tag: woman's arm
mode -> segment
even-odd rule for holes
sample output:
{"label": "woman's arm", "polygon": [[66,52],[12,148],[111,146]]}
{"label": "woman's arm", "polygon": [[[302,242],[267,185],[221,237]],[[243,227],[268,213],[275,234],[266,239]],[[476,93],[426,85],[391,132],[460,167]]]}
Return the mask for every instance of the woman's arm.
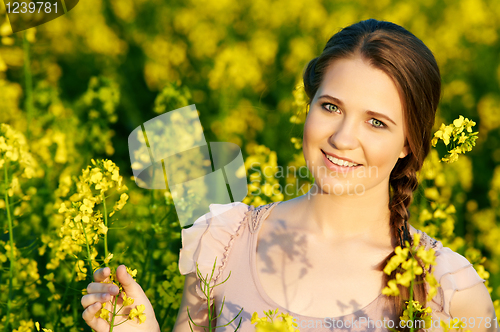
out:
{"label": "woman's arm", "polygon": [[[196,277],[195,273],[190,273],[186,275],[185,280],[182,300],[176,322],[174,326],[173,332],[180,332],[191,331],[189,324],[189,318],[187,312],[187,307],[189,307],[190,316],[195,323],[199,325],[208,326],[208,315],[207,300],[199,297],[195,288],[199,281]],[[194,332],[202,332],[205,330],[201,327],[198,327],[191,324]],[[215,317],[215,306],[213,303],[212,308]],[[211,326],[215,326],[215,321],[213,321]],[[200,309],[197,315],[198,308]]]}
{"label": "woman's arm", "polygon": [[452,297],[450,305],[450,314],[453,318],[457,318],[463,322],[467,322],[467,326],[464,327],[464,331],[469,329],[474,332],[495,332],[500,331],[498,327],[498,321],[490,295],[486,287],[482,282],[470,288],[459,291],[456,291]]}

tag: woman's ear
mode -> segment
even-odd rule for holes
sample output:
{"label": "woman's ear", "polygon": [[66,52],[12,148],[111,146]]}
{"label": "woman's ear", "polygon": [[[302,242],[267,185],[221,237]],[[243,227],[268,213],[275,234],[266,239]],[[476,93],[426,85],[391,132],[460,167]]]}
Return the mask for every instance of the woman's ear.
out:
{"label": "woman's ear", "polygon": [[407,154],[408,156],[409,150],[408,144],[405,144],[405,145],[402,150],[399,157],[399,158],[403,159],[402,158],[406,157]]}

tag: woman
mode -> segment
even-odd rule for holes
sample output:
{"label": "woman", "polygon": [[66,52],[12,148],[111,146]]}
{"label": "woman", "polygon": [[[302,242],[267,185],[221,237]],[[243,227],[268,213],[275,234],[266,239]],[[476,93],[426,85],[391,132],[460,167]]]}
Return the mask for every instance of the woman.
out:
{"label": "woman", "polygon": [[[422,233],[421,244],[436,250],[436,266],[432,271],[441,285],[438,294],[427,305],[433,309],[432,316],[435,321],[456,317],[463,319],[490,319],[491,323],[468,328],[473,331],[494,331],[496,320],[492,302],[483,281],[465,258],[407,224],[412,193],[418,185],[416,175],[430,149],[431,132],[441,90],[439,69],[431,51],[415,36],[400,26],[387,22],[370,19],[344,28],[331,38],[320,56],[310,61],[303,75],[305,90],[309,98],[309,110],[304,128],[303,146],[304,158],[316,181],[309,192],[292,200],[265,205],[258,208],[241,203],[210,205],[210,212],[199,218],[191,228],[182,231],[183,247],[180,254],[179,269],[186,277],[183,297],[174,332],[190,331],[187,306],[194,323],[207,326],[207,304],[196,275],[195,261],[203,275],[211,276],[213,262],[217,259],[211,285],[222,282],[231,274],[227,282],[214,288],[212,306],[219,313],[224,298],[224,308],[216,323],[220,326],[227,324],[244,308],[238,319],[219,331],[234,331],[238,321],[242,319],[239,331],[254,331],[250,321],[252,312],[278,308],[293,315],[301,331],[366,330],[387,330],[378,321],[393,322],[387,326],[402,330],[398,325],[403,309],[401,298],[382,295],[381,290],[394,275],[388,276],[382,272],[383,266],[394,254],[394,248],[411,240],[416,232]],[[146,303],[147,322],[142,325],[129,323],[118,326],[114,331],[159,331],[152,307],[139,285],[120,266],[117,273],[128,295],[136,298],[135,304]],[[101,302],[107,301],[114,292],[108,284],[91,283],[82,301],[84,320],[97,331],[108,331],[108,324],[95,316]],[[422,282],[414,287],[414,298],[425,304],[426,289]],[[110,272],[108,268],[95,271],[95,281],[103,281]],[[193,331],[204,331],[194,325]]]}

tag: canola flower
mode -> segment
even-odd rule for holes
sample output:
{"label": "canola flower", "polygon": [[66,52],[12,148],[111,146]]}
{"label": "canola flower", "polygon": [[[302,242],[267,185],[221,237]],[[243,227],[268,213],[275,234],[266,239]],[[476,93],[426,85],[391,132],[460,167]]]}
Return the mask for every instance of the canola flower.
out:
{"label": "canola flower", "polygon": [[[76,281],[85,279],[85,273],[90,274],[99,265],[95,260],[97,253],[94,246],[99,242],[100,235],[104,237],[104,263],[107,265],[113,256],[108,250],[107,239],[108,219],[123,208],[128,199],[127,193],[121,193],[119,200],[115,202],[112,211],[108,213],[106,200],[109,196],[105,195],[110,189],[114,189],[118,192],[129,189],[122,183],[123,179],[119,174],[119,168],[110,160],[92,160],[94,167],[88,166],[83,171],[76,185],[78,191],[70,197],[71,207],[66,206],[66,202],[61,203],[58,212],[65,215],[65,220],[58,233],[62,240],[55,258],[51,262],[51,268],[56,268],[58,264],[68,253],[76,258],[84,247],[87,251],[87,269],[83,265],[83,261],[79,261]],[[104,214],[96,209],[99,204],[103,205]],[[98,190],[98,194],[93,193]]]}
{"label": "canola flower", "polygon": [[[53,332],[52,329],[42,328],[41,327],[42,332]],[[40,331],[40,326],[39,322],[35,322],[35,324],[37,331]]]}
{"label": "canola flower", "polygon": [[472,132],[472,127],[477,124],[473,121],[468,119],[460,115],[459,118],[454,120],[452,124],[448,125],[442,123],[438,131],[434,132],[434,136],[431,142],[433,147],[435,147],[439,140],[442,140],[447,147],[448,154],[444,156],[441,160],[447,163],[452,163],[458,160],[458,155],[472,150],[473,146],[475,146],[478,132]]}
{"label": "canola flower", "polygon": [[[4,197],[0,201],[0,209],[5,208],[8,226],[9,243],[1,242],[8,255],[9,261],[9,281],[6,318],[6,322],[5,329],[8,329],[11,319],[11,312],[15,304],[14,297],[15,288],[19,287],[19,281],[26,279],[27,273],[23,271],[15,277],[17,273],[18,267],[24,267],[28,266],[32,268],[30,274],[34,275],[33,281],[38,279],[37,267],[37,263],[27,258],[20,257],[19,251],[16,247],[13,231],[14,227],[14,217],[19,214],[19,207],[11,211],[15,195],[21,197],[21,200],[28,200],[31,198],[22,192],[21,183],[19,179],[19,173],[22,178],[29,179],[42,176],[41,172],[36,172],[37,164],[29,151],[29,147],[25,138],[22,133],[14,129],[8,124],[2,123],[0,126],[0,171],[3,167],[3,185]],[[7,256],[0,252],[0,261],[7,261]],[[38,298],[38,292],[34,291],[32,295]],[[36,286],[32,283],[30,289],[32,289]]]}
{"label": "canola flower", "polygon": [[256,206],[264,205],[271,201],[282,201],[284,196],[280,189],[280,185],[277,177],[283,176],[283,171],[278,167],[277,160],[277,155],[275,151],[272,151],[264,145],[250,144],[246,147],[250,155],[245,161],[245,167],[248,171],[248,175],[249,183],[248,188],[249,194],[243,199],[243,203]]}
{"label": "canola flower", "polygon": [[[109,281],[104,283],[112,283],[119,288],[119,292],[117,296],[112,296],[109,302],[103,303],[101,308],[95,315],[96,318],[101,318],[107,321],[110,325],[110,332],[112,332],[113,328],[124,323],[129,320],[137,319],[140,325],[146,321],[146,314],[144,313],[145,305],[138,305],[131,309],[128,314],[120,314],[120,311],[125,307],[130,306],[134,303],[134,299],[127,296],[120,282],[117,280],[115,271],[111,270]],[[137,270],[126,267],[127,271],[135,281],[137,274]],[[116,316],[124,316],[127,318],[118,324],[114,324]],[[117,308],[118,304],[118,298],[122,297],[122,303],[120,308]],[[112,312],[105,307],[112,308]]]}
{"label": "canola flower", "polygon": [[432,247],[427,251],[424,246],[418,246],[420,239],[420,234],[414,234],[414,244],[411,248],[406,240],[406,247],[396,246],[395,251],[396,255],[392,257],[385,267],[383,272],[389,275],[395,270],[401,271],[396,274],[396,278],[389,281],[387,286],[382,291],[383,295],[394,296],[398,296],[400,293],[397,287],[398,284],[409,288],[416,275],[421,275],[424,271],[415,257],[420,258],[423,263],[426,271],[424,279],[430,286],[428,291],[427,300],[432,299],[437,293],[437,287],[439,286],[433,274],[428,272],[431,266],[436,264],[435,261],[435,251]]}
{"label": "canola flower", "polygon": [[[430,323],[430,319],[431,307],[425,307],[423,308],[421,304],[413,300],[413,285],[416,275],[420,275],[424,274],[424,279],[429,285],[427,295],[426,302],[430,301],[437,293],[438,282],[430,271],[431,266],[435,266],[435,250],[431,248],[427,250],[424,246],[419,246],[420,240],[420,234],[416,233],[413,237],[413,246],[409,245],[408,240],[404,249],[399,246],[395,248],[396,255],[391,258],[384,268],[383,272],[389,275],[396,270],[396,278],[389,280],[387,286],[382,290],[382,294],[389,296],[397,296],[401,294],[397,285],[401,285],[410,289],[410,299],[406,303],[403,315],[399,318],[413,328],[414,324],[409,325],[408,322],[417,319],[425,321],[427,327]],[[423,267],[420,264],[417,257],[422,261]]]}
{"label": "canola flower", "polygon": [[[37,172],[38,166],[36,161],[30,153],[28,144],[24,135],[7,124],[3,123],[0,126],[0,169],[6,167],[13,173],[18,170],[22,177],[30,179],[36,176],[42,176],[39,171]],[[18,192],[19,188],[18,177],[13,177],[9,187],[8,194],[11,198],[15,192]],[[12,165],[7,165],[8,162]]]}
{"label": "canola flower", "polygon": [[400,316],[400,321],[404,322],[405,326],[414,326],[412,316],[413,313],[413,317],[418,317],[419,319],[424,321],[424,328],[429,329],[431,326],[431,315],[432,309],[429,307],[424,307],[417,301],[412,300],[410,301],[405,301],[406,307],[403,312],[403,316]]}
{"label": "canola flower", "polygon": [[[299,325],[293,321],[293,316],[286,313],[278,313],[278,307],[274,311],[272,310],[264,311],[265,317],[259,317],[257,312],[254,312],[251,318],[251,323],[255,325],[255,332],[301,332],[295,328]],[[276,318],[282,318],[280,320]]]}

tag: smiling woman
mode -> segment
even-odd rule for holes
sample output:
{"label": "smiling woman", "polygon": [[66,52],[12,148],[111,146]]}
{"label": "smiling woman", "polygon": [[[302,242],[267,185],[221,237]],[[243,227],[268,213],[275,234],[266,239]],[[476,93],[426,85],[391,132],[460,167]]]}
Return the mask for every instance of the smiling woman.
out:
{"label": "smiling woman", "polygon": [[[432,311],[433,327],[439,330],[439,322],[452,318],[482,318],[490,323],[470,327],[474,331],[496,331],[496,320],[492,302],[483,280],[465,258],[408,224],[408,208],[418,184],[417,175],[430,149],[432,127],[441,92],[440,72],[432,52],[412,33],[393,23],[369,19],[344,28],[328,41],[321,55],[309,62],[303,74],[309,109],[304,127],[303,151],[307,166],[315,178],[310,192],[290,200],[255,207],[242,203],[210,204],[210,212],[197,219],[192,227],[183,230],[179,264],[180,272],[186,276],[183,296],[174,332],[190,331],[190,319],[200,325],[218,324],[217,331],[234,331],[239,321],[231,320],[242,309],[240,332],[253,332],[252,313],[276,308],[293,316],[300,325],[300,331],[387,331],[394,327],[399,331],[412,330],[401,317],[407,317],[406,300],[416,299],[415,310]],[[84,319],[99,332],[104,331],[94,316],[99,307],[94,305],[109,289],[94,284],[81,301],[85,308]],[[411,286],[405,286],[400,270],[393,268],[388,276],[383,267],[396,261],[413,264],[405,255],[418,247],[430,250],[414,259],[416,275]],[[213,290],[209,303],[201,289],[197,267],[212,287],[228,279]],[[220,312],[217,321],[208,322],[207,303]],[[137,297],[143,296],[138,285],[128,280]],[[389,297],[385,287],[393,279],[401,281],[397,286],[393,282]],[[148,323],[151,330],[158,330],[154,316]],[[441,284],[433,295],[434,286],[430,273]],[[127,326],[127,331],[140,331],[139,327]],[[467,302],[467,298],[474,298],[473,309]],[[193,331],[204,331],[195,326]],[[104,279],[103,271],[97,274]]]}
{"label": "smiling woman", "polygon": [[[332,176],[331,172],[320,172],[324,167],[333,172],[341,172],[350,171],[356,173],[348,179],[353,178],[351,186],[363,186],[365,193],[383,194],[388,197],[387,186],[389,176],[397,161],[408,155],[408,148],[405,144],[405,128],[403,118],[403,107],[397,88],[390,77],[381,70],[371,66],[360,56],[337,60],[327,67],[324,78],[315,95],[321,95],[312,99],[310,109],[305,123],[303,147],[305,159],[312,164],[312,173],[315,179],[315,186],[321,187],[325,194],[330,192],[329,188],[340,188],[347,191],[345,178]],[[375,176],[366,176],[368,166],[376,169]],[[324,154],[332,156],[324,163]],[[353,176],[362,172],[365,176]],[[311,189],[319,192],[319,187]]]}

